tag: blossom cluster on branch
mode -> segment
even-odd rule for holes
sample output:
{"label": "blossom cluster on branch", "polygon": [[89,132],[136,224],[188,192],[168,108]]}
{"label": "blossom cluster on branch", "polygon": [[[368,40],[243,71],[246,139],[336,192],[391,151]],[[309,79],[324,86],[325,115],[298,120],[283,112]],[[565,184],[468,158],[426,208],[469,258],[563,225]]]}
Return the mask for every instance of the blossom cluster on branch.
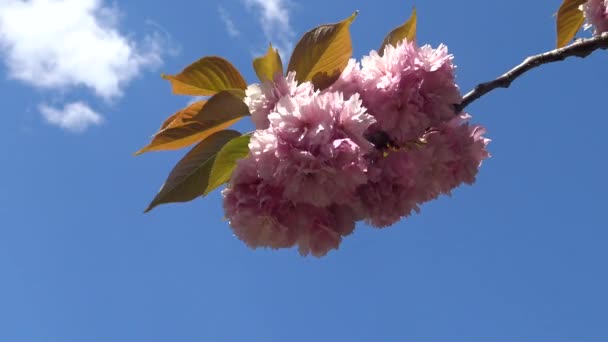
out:
{"label": "blossom cluster on branch", "polygon": [[[575,56],[584,58],[594,51],[608,48],[608,0],[563,0],[556,17],[556,49],[532,56],[497,78],[480,84],[463,96],[456,85],[453,58],[443,44],[435,48],[416,44],[417,13],[414,8],[408,20],[388,33],[377,51],[372,51],[358,61],[352,58],[352,43],[349,29],[358,12],[337,23],[317,26],[303,35],[291,54],[285,73],[279,52],[270,45],[266,55],[253,59],[253,68],[260,82],[250,86],[238,69],[227,60],[218,56],[203,57],[175,75],[163,75],[171,84],[174,95],[198,96],[199,100],[176,112],[164,121],[150,143],[135,154],[194,146],[176,165],[146,211],[164,203],[185,202],[206,195],[224,184],[228,184],[222,193],[225,214],[236,236],[252,247],[287,248],[297,246],[302,255],[322,256],[339,247],[343,237],[354,232],[356,222],[363,221],[375,227],[386,227],[419,210],[421,205],[451,191],[460,185],[473,183],[483,160],[489,157],[484,127],[470,123],[471,117],[463,109],[495,88],[508,88],[515,79],[537,67]],[[243,118],[250,118],[256,131],[244,134],[228,128]],[[586,28],[594,27],[593,38],[573,40],[584,24]]]}
{"label": "blossom cluster on branch", "polygon": [[298,245],[300,253],[321,256],[338,247],[342,238],[352,232],[357,221],[363,220],[376,227],[387,227],[420,208],[420,204],[449,193],[462,183],[473,184],[479,165],[488,155],[483,127],[469,124],[470,115],[454,112],[454,105],[460,103],[461,95],[455,82],[452,58],[444,44],[433,50],[429,45],[421,47],[406,40],[394,46],[387,45],[382,56],[374,50],[359,63],[352,59],[334,85],[322,91],[316,90],[310,82],[297,84],[294,73],[248,87],[245,100],[257,129],[249,142],[250,155],[239,161],[228,186],[223,192],[226,215],[236,235],[251,247],[283,248]]}

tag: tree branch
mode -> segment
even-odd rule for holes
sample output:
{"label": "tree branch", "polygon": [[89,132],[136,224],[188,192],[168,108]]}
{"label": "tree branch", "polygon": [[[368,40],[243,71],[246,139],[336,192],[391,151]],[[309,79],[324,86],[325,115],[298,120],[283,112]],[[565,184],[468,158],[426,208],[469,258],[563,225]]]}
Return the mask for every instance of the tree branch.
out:
{"label": "tree branch", "polygon": [[496,88],[508,88],[514,80],[528,71],[544,64],[561,61],[573,56],[582,58],[586,57],[594,51],[598,49],[608,50],[608,31],[601,35],[586,39],[580,39],[565,47],[557,49],[526,58],[523,62],[496,79],[478,85],[464,96],[462,102],[454,107],[457,113],[461,112],[467,106]]}

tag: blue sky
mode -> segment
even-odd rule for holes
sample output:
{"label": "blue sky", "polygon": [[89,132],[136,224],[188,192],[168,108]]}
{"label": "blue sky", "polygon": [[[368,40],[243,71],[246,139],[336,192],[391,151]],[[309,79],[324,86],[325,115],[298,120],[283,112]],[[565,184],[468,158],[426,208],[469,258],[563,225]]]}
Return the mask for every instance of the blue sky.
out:
{"label": "blue sky", "polygon": [[608,82],[606,51],[537,69],[516,81],[511,89],[495,91],[467,108],[476,121],[488,127],[493,157],[483,164],[476,185],[458,188],[453,195],[424,205],[421,213],[381,231],[359,224],[355,233],[322,259],[300,257],[296,250],[251,250],[233,236],[222,214],[219,192],[187,204],[162,206],[144,215],[144,210],[183,151],[132,156],[168,116],[191,100],[171,95],[169,85],[159,77],[160,72],[175,73],[204,55],[221,55],[232,61],[251,83],[255,79],[250,59],[265,49],[269,40],[287,52],[302,33],[319,24],[341,20],[357,9],[361,12],[352,27],[354,54],[358,58],[379,46],[385,34],[408,17],[413,4],[419,12],[419,42],[448,45],[458,67],[458,81],[463,91],[501,74],[527,56],[554,46],[554,16],[560,1],[533,2],[520,0],[506,2],[468,1],[311,1],[252,0],[151,2],[91,0],[0,0],[0,89],[4,129],[0,137],[0,341],[389,341],[608,341],[608,297],[606,200],[608,163],[605,157],[607,117],[603,108]]}

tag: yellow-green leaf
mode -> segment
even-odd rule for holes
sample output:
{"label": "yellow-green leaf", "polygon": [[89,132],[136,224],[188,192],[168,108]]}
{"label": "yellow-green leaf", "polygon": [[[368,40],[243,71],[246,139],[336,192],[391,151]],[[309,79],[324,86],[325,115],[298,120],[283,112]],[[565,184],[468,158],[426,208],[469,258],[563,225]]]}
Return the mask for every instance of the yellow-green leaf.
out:
{"label": "yellow-green leaf", "polygon": [[384,39],[379,50],[378,51],[380,55],[383,55],[386,45],[390,45],[395,46],[400,42],[404,40],[410,41],[414,41],[416,39],[417,19],[417,15],[416,10],[417,9],[413,8],[412,13],[409,19],[402,25],[397,27],[390,32]]}
{"label": "yellow-green leaf", "polygon": [[558,10],[556,23],[557,39],[557,49],[566,46],[574,37],[584,23],[584,14],[580,7],[588,0],[564,0]]}
{"label": "yellow-green leaf", "polygon": [[208,184],[209,177],[214,160],[217,154],[226,143],[239,136],[239,132],[232,130],[224,130],[213,134],[198,144],[182,159],[178,163],[171,172],[161,189],[145,211],[148,212],[156,206],[163,203],[184,202],[192,200],[204,194]]}
{"label": "yellow-green leaf", "polygon": [[205,192],[205,195],[212,191],[223,184],[229,181],[236,165],[237,160],[245,157],[249,154],[249,149],[248,145],[250,140],[251,134],[246,134],[235,138],[225,144],[217,154],[210,174],[207,188]]}
{"label": "yellow-green leaf", "polygon": [[307,81],[311,81],[317,89],[323,90],[331,85],[337,80],[344,69],[347,65],[352,53],[352,44],[349,29],[358,12],[354,12],[349,18],[335,24],[322,25],[304,34],[296,46],[289,61],[288,71],[296,71],[296,80],[301,83]]}
{"label": "yellow-green leaf", "polygon": [[277,49],[275,49],[270,45],[265,56],[254,59],[253,64],[254,69],[258,77],[261,82],[268,81],[273,81],[276,74],[283,75],[283,68],[281,59]]}
{"label": "yellow-green leaf", "polygon": [[136,155],[151,151],[172,150],[182,148],[193,144],[204,139],[214,133],[223,130],[237,122],[243,117],[249,114],[248,106],[243,102],[241,97],[229,91],[223,91],[213,96],[207,101],[199,101],[174,114],[164,122],[159,132],[154,135],[151,142],[146,146],[137,152]]}
{"label": "yellow-green leaf", "polygon": [[201,59],[187,67],[183,71],[176,75],[167,75],[163,74],[162,77],[170,81],[172,85],[173,93],[178,95],[207,96],[213,95],[220,91],[238,89],[242,90],[246,89],[247,85],[244,79],[238,70],[229,62],[223,58],[214,56],[210,56]]}

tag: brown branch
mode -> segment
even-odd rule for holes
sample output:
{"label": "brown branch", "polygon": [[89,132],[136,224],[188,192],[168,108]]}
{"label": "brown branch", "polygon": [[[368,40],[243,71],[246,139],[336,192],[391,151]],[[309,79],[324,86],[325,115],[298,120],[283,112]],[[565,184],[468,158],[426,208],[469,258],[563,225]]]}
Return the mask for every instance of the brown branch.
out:
{"label": "brown branch", "polygon": [[520,64],[501,76],[491,81],[479,84],[472,90],[465,95],[462,102],[454,107],[457,113],[461,112],[467,106],[496,88],[508,88],[514,80],[528,71],[544,64],[561,61],[573,56],[582,58],[586,57],[594,51],[598,49],[608,50],[608,32],[592,38],[575,40],[575,42],[565,47],[557,49],[533,56],[527,58]]}

